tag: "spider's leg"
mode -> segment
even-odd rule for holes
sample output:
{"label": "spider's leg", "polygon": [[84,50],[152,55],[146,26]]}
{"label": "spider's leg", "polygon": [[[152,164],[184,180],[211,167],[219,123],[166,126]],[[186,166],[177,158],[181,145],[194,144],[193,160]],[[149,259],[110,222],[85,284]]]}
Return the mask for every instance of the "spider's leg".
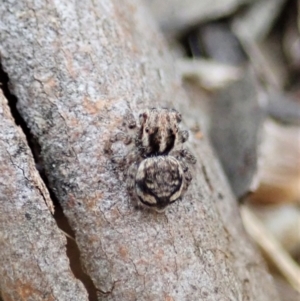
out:
{"label": "spider's leg", "polygon": [[138,169],[139,164],[136,162],[132,164],[131,164],[128,170],[126,175],[127,181],[127,190],[130,197],[134,202],[135,207],[137,207],[139,206],[139,202],[137,198],[135,188],[136,190],[136,176]]}
{"label": "spider's leg", "polygon": [[[131,159],[136,155],[135,154],[131,155],[132,151],[128,155],[120,154],[116,154],[114,150],[114,144],[122,142],[123,144],[127,146],[131,144],[133,145],[134,139],[134,137],[129,134],[122,132],[118,132],[118,133],[111,135],[110,139],[105,143],[104,148],[105,152],[111,157],[111,162],[113,165],[113,169],[118,169],[124,171],[125,168],[135,160]],[[127,158],[132,158],[129,160]]]}
{"label": "spider's leg", "polygon": [[178,133],[178,139],[179,143],[183,143],[187,141],[189,137],[189,132],[186,130],[180,130]]}
{"label": "spider's leg", "polygon": [[125,115],[124,118],[124,122],[126,126],[130,129],[133,129],[137,127],[136,121],[134,117],[134,116],[131,111],[127,110]]}
{"label": "spider's leg", "polygon": [[136,174],[138,169],[138,165],[135,163],[133,163],[129,168],[127,172],[127,188],[130,195],[134,195],[135,185]]}
{"label": "spider's leg", "polygon": [[[141,158],[138,150],[134,148],[128,153],[128,155],[126,157],[126,165],[129,166],[133,164],[135,162],[136,162],[138,166],[140,164],[138,164],[141,160]],[[136,168],[138,168],[137,166]]]}
{"label": "spider's leg", "polygon": [[182,159],[183,158],[187,163],[195,165],[197,161],[195,157],[188,149],[184,148],[183,147],[180,151],[180,155]]}
{"label": "spider's leg", "polygon": [[130,134],[123,132],[119,132],[117,133],[110,138],[110,142],[113,143],[120,141],[121,141],[126,145],[128,145],[132,143],[134,139],[133,138]]}
{"label": "spider's leg", "polygon": [[178,160],[182,162],[184,161],[185,162],[189,164],[196,164],[197,161],[195,157],[188,149],[184,148],[179,148],[181,149],[175,149],[170,152],[170,155],[175,157]]}
{"label": "spider's leg", "polygon": [[195,164],[196,162],[196,160],[194,156],[186,149],[174,149],[170,154],[170,155],[175,157],[180,163],[183,171],[184,173],[184,182],[183,193],[187,190],[192,180],[192,175],[191,171],[189,167],[189,164]]}
{"label": "spider's leg", "polygon": [[182,161],[182,156],[179,160],[181,164],[184,174],[184,182],[183,193],[187,190],[192,180],[192,174],[187,164],[183,159]]}

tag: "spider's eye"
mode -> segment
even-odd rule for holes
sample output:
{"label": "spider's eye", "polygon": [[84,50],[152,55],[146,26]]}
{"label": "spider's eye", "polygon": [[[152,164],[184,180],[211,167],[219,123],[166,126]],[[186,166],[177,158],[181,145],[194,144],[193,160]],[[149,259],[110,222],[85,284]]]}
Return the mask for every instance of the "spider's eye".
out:
{"label": "spider's eye", "polygon": [[148,115],[145,111],[143,114],[142,112],[139,116],[139,120],[141,124],[144,124],[147,118],[148,118]]}
{"label": "spider's eye", "polygon": [[145,131],[147,133],[149,133],[149,128],[146,128]]}
{"label": "spider's eye", "polygon": [[141,113],[139,116],[139,118],[147,119],[148,116],[147,113]]}

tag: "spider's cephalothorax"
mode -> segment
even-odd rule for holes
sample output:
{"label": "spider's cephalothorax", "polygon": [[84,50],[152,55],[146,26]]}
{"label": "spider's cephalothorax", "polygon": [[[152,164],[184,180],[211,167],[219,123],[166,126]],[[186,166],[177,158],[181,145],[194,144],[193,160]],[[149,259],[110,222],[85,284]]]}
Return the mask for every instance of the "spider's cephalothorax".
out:
{"label": "spider's cephalothorax", "polygon": [[140,123],[140,128],[136,140],[137,147],[139,147],[142,156],[145,157],[163,155],[168,155],[171,150],[179,143],[184,143],[188,138],[188,132],[183,130],[179,130],[179,124],[181,121],[181,115],[176,110],[172,109],[161,109],[154,108],[146,110],[146,111],[139,115]]}
{"label": "spider's cephalothorax", "polygon": [[[136,133],[134,138],[135,144],[131,152],[126,156],[125,165],[128,191],[131,196],[139,200],[139,203],[161,212],[170,204],[181,198],[191,182],[192,177],[189,165],[196,163],[196,159],[187,149],[183,147],[183,143],[188,139],[188,131],[180,129],[181,116],[175,109],[153,108],[146,110],[139,115],[140,126],[136,128]],[[123,141],[133,141],[125,135]],[[133,116],[127,118],[125,119],[133,121]],[[135,128],[128,124],[128,128],[132,129]]]}

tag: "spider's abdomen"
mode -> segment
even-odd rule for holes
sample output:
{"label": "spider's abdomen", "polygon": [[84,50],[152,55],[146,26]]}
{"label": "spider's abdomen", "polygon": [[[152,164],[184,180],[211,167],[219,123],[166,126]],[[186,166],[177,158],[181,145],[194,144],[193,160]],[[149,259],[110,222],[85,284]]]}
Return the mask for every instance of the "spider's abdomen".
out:
{"label": "spider's abdomen", "polygon": [[144,205],[154,208],[159,211],[163,210],[168,205],[174,202],[181,197],[184,185],[184,174],[181,165],[177,159],[171,156],[159,156],[148,158],[142,161],[138,169],[136,176],[136,192],[139,199]]}

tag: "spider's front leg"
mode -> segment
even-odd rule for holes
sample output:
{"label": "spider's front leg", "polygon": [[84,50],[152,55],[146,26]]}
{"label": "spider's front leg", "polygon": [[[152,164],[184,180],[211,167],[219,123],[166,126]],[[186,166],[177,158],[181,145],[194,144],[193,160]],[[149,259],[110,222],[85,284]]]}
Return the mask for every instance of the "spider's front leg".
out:
{"label": "spider's front leg", "polygon": [[123,170],[127,167],[134,161],[136,156],[137,156],[136,151],[129,151],[129,154],[127,154],[115,155],[116,145],[120,142],[127,147],[132,148],[135,143],[135,136],[128,133],[123,132],[119,132],[111,136],[109,140],[105,146],[105,151],[112,156],[111,161],[114,165],[118,167],[118,169]]}
{"label": "spider's front leg", "polygon": [[107,151],[110,155],[113,151],[112,147],[114,143],[121,142],[125,145],[129,145],[133,142],[135,142],[135,135],[132,135],[131,130],[137,129],[137,125],[133,115],[130,111],[127,111],[124,117],[123,116],[123,121],[122,126],[119,127],[119,132],[115,133],[109,138],[104,147],[106,153]]}
{"label": "spider's front leg", "polygon": [[[124,154],[124,145],[129,146],[134,141],[133,137],[128,134],[123,132],[119,132],[119,133],[112,135],[109,141],[106,146],[107,151],[111,157],[111,161],[114,167],[122,171],[126,168],[128,160],[128,155]],[[123,145],[117,145],[120,141]]]}

